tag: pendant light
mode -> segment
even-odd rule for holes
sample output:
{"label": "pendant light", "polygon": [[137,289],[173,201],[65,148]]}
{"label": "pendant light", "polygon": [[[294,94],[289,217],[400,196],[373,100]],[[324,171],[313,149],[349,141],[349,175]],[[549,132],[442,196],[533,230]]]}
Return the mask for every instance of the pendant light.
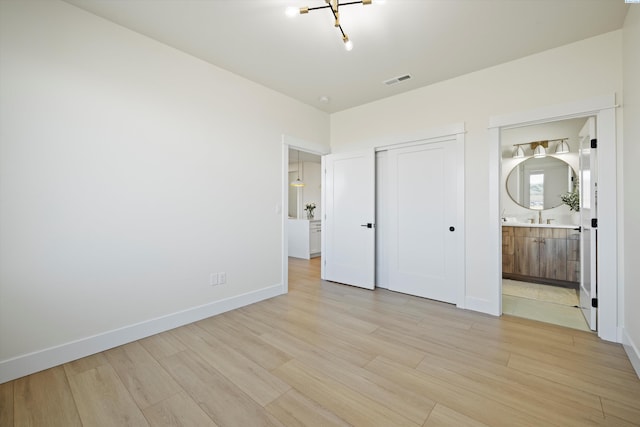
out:
{"label": "pendant light", "polygon": [[296,187],[303,187],[305,186],[304,182],[300,179],[300,152],[299,150],[295,150],[297,151],[297,160],[298,164],[297,173],[297,179],[290,184],[291,186]]}

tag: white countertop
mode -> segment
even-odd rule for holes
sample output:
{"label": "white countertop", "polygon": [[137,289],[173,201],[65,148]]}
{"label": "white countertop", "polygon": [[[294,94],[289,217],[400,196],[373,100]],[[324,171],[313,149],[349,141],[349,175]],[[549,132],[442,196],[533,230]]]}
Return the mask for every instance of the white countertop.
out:
{"label": "white countertop", "polygon": [[579,225],[565,224],[545,224],[547,223],[541,224],[536,223],[530,224],[532,223],[510,222],[502,222],[502,226],[524,227],[535,228],[555,228],[574,229],[579,227]]}

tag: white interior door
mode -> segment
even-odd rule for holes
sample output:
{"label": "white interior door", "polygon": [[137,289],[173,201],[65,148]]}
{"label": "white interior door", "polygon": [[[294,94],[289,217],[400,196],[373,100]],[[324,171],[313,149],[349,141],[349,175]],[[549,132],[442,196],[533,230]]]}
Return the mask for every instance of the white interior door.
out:
{"label": "white interior door", "polygon": [[370,289],[374,289],[375,271],[375,154],[373,150],[365,152],[344,154],[332,154],[323,157],[325,172],[325,181],[322,187],[324,203],[323,242],[323,279]]}
{"label": "white interior door", "polygon": [[414,295],[451,303],[457,303],[458,287],[456,269],[458,255],[457,251],[458,213],[456,140],[434,142],[388,151],[389,237],[389,289]]}
{"label": "white interior door", "polygon": [[595,118],[589,118],[579,134],[580,138],[580,178],[579,182],[580,194],[581,240],[581,252],[580,307],[589,326],[594,331],[597,327],[597,309],[592,307],[592,299],[597,299],[597,229],[592,227],[592,218],[597,218],[597,159],[596,149],[591,149],[591,140],[596,137]]}

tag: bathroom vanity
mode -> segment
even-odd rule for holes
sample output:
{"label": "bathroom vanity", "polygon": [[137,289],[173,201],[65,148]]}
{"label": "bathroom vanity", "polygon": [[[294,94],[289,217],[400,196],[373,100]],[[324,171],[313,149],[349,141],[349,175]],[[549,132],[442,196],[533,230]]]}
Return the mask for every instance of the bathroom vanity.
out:
{"label": "bathroom vanity", "polygon": [[519,224],[502,225],[502,262],[503,278],[575,288],[580,284],[580,234],[575,225]]}

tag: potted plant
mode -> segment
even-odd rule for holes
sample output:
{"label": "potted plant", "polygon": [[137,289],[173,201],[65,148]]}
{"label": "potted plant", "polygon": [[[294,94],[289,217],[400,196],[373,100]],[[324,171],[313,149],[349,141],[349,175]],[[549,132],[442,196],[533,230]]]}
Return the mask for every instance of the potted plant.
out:
{"label": "potted plant", "polygon": [[562,195],[560,197],[563,203],[567,205],[571,211],[579,212],[580,208],[579,194],[576,188],[571,192],[569,192]]}
{"label": "potted plant", "polygon": [[564,194],[560,196],[562,202],[568,206],[572,215],[572,219],[575,224],[580,224],[580,217],[578,212],[580,211],[580,198],[577,183],[574,187],[573,191]]}

